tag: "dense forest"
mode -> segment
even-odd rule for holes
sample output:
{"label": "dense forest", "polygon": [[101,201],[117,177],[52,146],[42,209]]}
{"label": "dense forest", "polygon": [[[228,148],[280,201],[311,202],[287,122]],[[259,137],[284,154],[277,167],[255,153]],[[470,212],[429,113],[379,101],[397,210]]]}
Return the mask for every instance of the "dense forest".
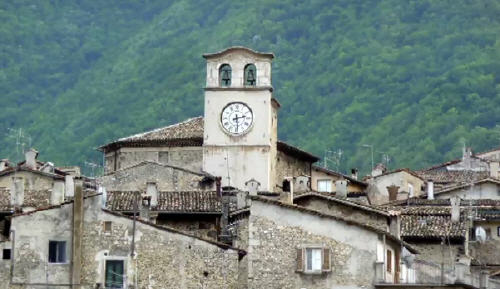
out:
{"label": "dense forest", "polygon": [[[201,53],[218,51],[228,46],[243,45],[257,50],[274,52],[273,77],[275,96],[282,104],[279,121],[279,138],[323,157],[325,150],[343,151],[340,162],[331,166],[343,171],[355,166],[366,172],[370,166],[371,157],[369,145],[373,146],[375,162],[380,162],[384,154],[389,156],[389,167],[419,168],[459,156],[464,143],[478,151],[497,146],[500,141],[500,50],[500,2],[493,0],[417,0],[327,0],[295,1],[181,0],[173,1],[159,0],[81,1],[46,0],[42,1],[1,1],[0,9],[0,95],[2,106],[0,117],[0,157],[18,161],[23,145],[39,149],[41,159],[54,161],[58,165],[80,165],[88,172],[87,162],[102,162],[96,147],[119,137],[170,124],[203,113],[204,62]],[[23,137],[19,137],[19,129],[23,129]]]}

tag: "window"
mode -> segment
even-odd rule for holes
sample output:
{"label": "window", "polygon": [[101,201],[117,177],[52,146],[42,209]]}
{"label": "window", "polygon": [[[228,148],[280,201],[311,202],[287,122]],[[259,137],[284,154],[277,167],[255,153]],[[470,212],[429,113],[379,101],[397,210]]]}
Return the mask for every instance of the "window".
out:
{"label": "window", "polygon": [[158,153],[158,162],[163,164],[167,164],[169,161],[169,152],[167,151],[162,151]]}
{"label": "window", "polygon": [[329,272],[331,267],[330,256],[331,252],[329,248],[319,247],[306,247],[297,249],[297,272],[310,273],[316,273]]}
{"label": "window", "polygon": [[318,180],[317,183],[317,190],[320,192],[332,192],[331,184],[331,180]]}
{"label": "window", "polygon": [[387,249],[387,254],[386,256],[387,260],[387,264],[386,268],[387,272],[391,273],[392,271],[392,251],[388,250]]}
{"label": "window", "polygon": [[104,227],[104,232],[107,233],[111,233],[112,231],[112,222],[110,221],[105,221],[103,225]]}
{"label": "window", "polygon": [[498,226],[497,229],[497,236],[500,236],[500,226]]}
{"label": "window", "polygon": [[66,261],[66,242],[64,241],[49,241],[49,263],[65,263]]}
{"label": "window", "polygon": [[11,258],[11,249],[3,249],[3,253],[2,258],[4,260],[10,260]]}
{"label": "window", "polygon": [[256,84],[256,68],[254,64],[248,64],[245,66],[244,73],[245,85],[248,86],[255,86]]}
{"label": "window", "polygon": [[286,180],[283,180],[282,184],[282,188],[283,192],[290,192],[290,181]]}
{"label": "window", "polygon": [[412,184],[408,184],[408,189],[409,197],[413,197],[414,195],[414,188]]}
{"label": "window", "polygon": [[228,87],[231,86],[231,66],[228,64],[224,64],[220,66],[219,71],[219,78],[220,86],[224,87]]}
{"label": "window", "polygon": [[124,261],[122,260],[106,260],[105,269],[105,288],[123,288],[124,275]]}

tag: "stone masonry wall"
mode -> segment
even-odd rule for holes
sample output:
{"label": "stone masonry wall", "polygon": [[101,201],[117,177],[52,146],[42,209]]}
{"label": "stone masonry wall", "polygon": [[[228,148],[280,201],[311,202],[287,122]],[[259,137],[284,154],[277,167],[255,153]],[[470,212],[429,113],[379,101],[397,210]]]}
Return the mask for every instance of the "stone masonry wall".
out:
{"label": "stone masonry wall", "polygon": [[[230,249],[223,249],[214,244],[188,236],[159,229],[137,222],[135,244],[136,260],[130,257],[132,234],[132,220],[101,211],[92,213],[86,210],[83,243],[84,261],[82,273],[83,282],[89,286],[104,282],[104,265],[106,259],[124,259],[127,276],[127,284],[134,285],[136,276],[138,288],[187,288],[192,289],[205,288],[224,289],[237,288],[238,268],[238,254],[236,250]],[[112,233],[103,233],[103,221],[112,221]]]}
{"label": "stone masonry wall", "polygon": [[156,182],[158,191],[195,191],[205,189],[216,189],[214,188],[201,188],[200,183],[204,176],[196,174],[183,170],[152,163],[145,163],[138,166],[131,167],[127,169],[117,171],[113,174],[103,176],[101,179],[103,186],[106,187],[107,191],[145,191],[146,189],[147,182]]}
{"label": "stone masonry wall", "polygon": [[[374,276],[374,264],[376,257],[373,253],[356,249],[347,243],[343,243],[327,237],[313,234],[298,227],[283,226],[263,217],[250,216],[251,227],[250,232],[251,238],[249,250],[249,265],[248,288],[308,288],[332,288],[342,286],[371,288]],[[296,248],[305,244],[321,244],[331,248],[332,254],[332,272],[317,275],[309,275],[295,272],[296,266]]]}
{"label": "stone masonry wall", "polygon": [[310,168],[310,163],[292,157],[287,155],[282,152],[278,151],[277,153],[276,170],[276,182],[275,180],[276,187],[275,191],[282,191],[281,187],[284,179],[284,177],[298,176],[303,175],[309,176],[311,173]]}
{"label": "stone masonry wall", "polygon": [[[195,171],[201,171],[202,167],[202,162],[203,156],[201,147],[159,147],[143,148],[137,147],[139,148],[121,148],[117,153],[116,161],[117,161],[116,167],[118,170],[129,167],[144,161],[150,161],[177,166]],[[114,159],[115,161],[114,152],[110,152],[106,154],[106,172],[108,173],[114,171]]]}

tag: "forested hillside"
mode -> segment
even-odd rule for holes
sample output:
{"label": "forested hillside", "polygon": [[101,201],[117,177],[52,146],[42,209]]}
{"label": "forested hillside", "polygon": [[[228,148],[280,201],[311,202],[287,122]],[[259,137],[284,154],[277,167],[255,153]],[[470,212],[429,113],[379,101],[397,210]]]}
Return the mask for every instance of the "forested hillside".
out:
{"label": "forested hillside", "polygon": [[23,128],[42,159],[55,161],[57,165],[77,164],[83,166],[85,161],[100,162],[101,156],[94,148],[113,139],[179,121],[203,113],[204,60],[201,53],[214,52],[233,45],[243,45],[257,50],[274,52],[273,80],[276,97],[281,103],[279,130],[280,138],[322,156],[325,149],[343,149],[340,171],[356,166],[366,171],[370,165],[370,150],[361,144],[373,144],[375,161],[381,161],[381,151],[391,156],[390,167],[418,168],[458,156],[463,142],[479,150],[499,145],[500,133],[496,126],[500,120],[500,2],[491,0],[424,0],[412,1],[390,0],[241,1],[233,0],[209,1],[166,0],[73,1],[3,1],[0,5],[0,93],[2,112],[0,116],[0,156],[16,160],[16,141],[11,129]]}

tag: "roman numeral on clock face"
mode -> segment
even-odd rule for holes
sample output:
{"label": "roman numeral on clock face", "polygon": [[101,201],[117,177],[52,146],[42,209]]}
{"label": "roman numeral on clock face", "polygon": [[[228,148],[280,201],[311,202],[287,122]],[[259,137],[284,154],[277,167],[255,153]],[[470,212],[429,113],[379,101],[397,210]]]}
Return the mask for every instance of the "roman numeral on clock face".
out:
{"label": "roman numeral on clock face", "polygon": [[253,114],[251,109],[245,103],[239,102],[234,102],[226,105],[223,109],[221,113],[221,124],[226,132],[232,135],[241,135],[249,131],[253,123]]}

